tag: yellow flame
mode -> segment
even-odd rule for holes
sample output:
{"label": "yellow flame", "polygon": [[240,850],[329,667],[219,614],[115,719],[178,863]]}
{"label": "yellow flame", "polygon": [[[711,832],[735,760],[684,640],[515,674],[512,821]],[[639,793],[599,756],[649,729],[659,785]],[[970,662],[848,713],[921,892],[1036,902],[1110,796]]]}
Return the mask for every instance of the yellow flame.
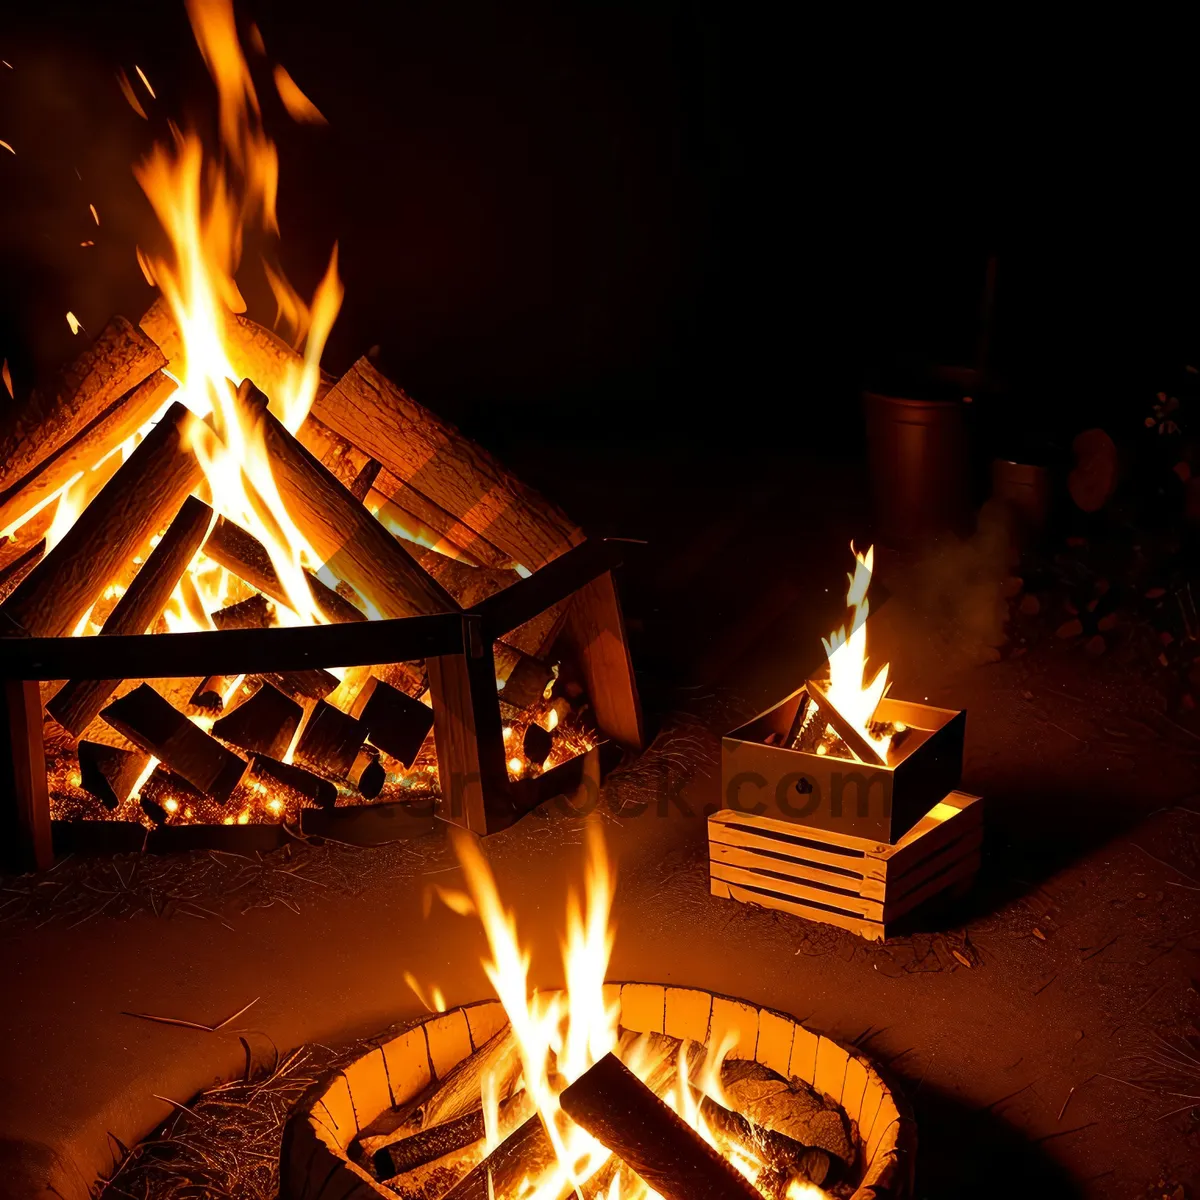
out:
{"label": "yellow flame", "polygon": [[145,73],[141,67],[135,64],[135,70],[141,81],[152,99],[156,99],[156,94]]}
{"label": "yellow flame", "polygon": [[15,151],[11,145],[6,141],[0,138],[0,147],[6,150],[10,153],[15,155]]}
{"label": "yellow flame", "polygon": [[851,610],[850,631],[843,626],[822,640],[829,663],[830,677],[827,694],[830,701],[840,714],[868,739],[885,759],[891,743],[891,735],[878,736],[870,732],[870,728],[876,709],[888,690],[889,665],[885,663],[867,683],[866,623],[869,612],[867,593],[873,572],[874,552],[873,546],[864,554],[855,551],[851,543],[856,563],[854,575],[848,575],[847,606]]}
{"label": "yellow flame", "polygon": [[[279,610],[281,624],[315,624],[325,620],[313,601],[303,568],[320,562],[285,507],[272,472],[263,432],[263,416],[234,391],[238,378],[227,349],[226,329],[245,305],[235,279],[246,226],[255,221],[268,233],[277,233],[276,203],[278,168],[276,148],[263,129],[254,85],[237,37],[231,0],[189,0],[188,9],[200,49],[218,90],[221,144],[229,170],[206,158],[200,135],[173,129],[173,146],[158,145],[134,171],[172,245],[169,258],[138,252],[144,275],[159,286],[181,333],[185,366],[178,399],[211,423],[198,427],[192,448],[203,469],[215,510],[249,531],[264,545],[280,580],[291,611]],[[310,308],[277,270],[267,272],[282,313],[305,348],[300,365],[291,366],[269,403],[272,410],[293,433],[306,417],[320,379],[319,357],[341,304],[336,248]],[[206,608],[213,608],[221,576],[213,571],[202,593]]]}
{"label": "yellow flame", "polygon": [[81,323],[72,311],[66,312],[66,319],[72,333],[77,335],[83,327]]}

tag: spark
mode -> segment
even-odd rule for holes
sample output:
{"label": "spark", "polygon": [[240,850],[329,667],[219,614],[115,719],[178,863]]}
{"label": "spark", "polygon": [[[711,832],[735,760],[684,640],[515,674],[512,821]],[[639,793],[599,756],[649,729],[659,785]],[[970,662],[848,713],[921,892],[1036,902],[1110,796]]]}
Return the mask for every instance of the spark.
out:
{"label": "spark", "polygon": [[149,119],[141,103],[136,95],[125,71],[122,69],[117,72],[117,80],[123,95],[135,113],[145,120]]}
{"label": "spark", "polygon": [[89,204],[89,208],[97,227],[100,225],[100,221],[96,207],[94,204]]}
{"label": "spark", "polygon": [[290,116],[297,122],[315,124],[328,124],[327,120],[295,82],[283,66],[277,65],[274,72],[275,83],[281,99]]}
{"label": "spark", "polygon": [[0,146],[9,151],[10,153],[15,155],[15,151],[11,145],[6,141],[0,139]]}
{"label": "spark", "polygon": [[66,314],[66,319],[72,333],[77,335],[80,330],[84,328],[73,312],[69,311]]}
{"label": "spark", "polygon": [[143,84],[152,99],[157,99],[156,94],[147,77],[141,67],[135,64],[135,69]]}
{"label": "spark", "polygon": [[9,366],[6,357],[0,369],[0,376],[11,398],[15,398],[14,390]]}

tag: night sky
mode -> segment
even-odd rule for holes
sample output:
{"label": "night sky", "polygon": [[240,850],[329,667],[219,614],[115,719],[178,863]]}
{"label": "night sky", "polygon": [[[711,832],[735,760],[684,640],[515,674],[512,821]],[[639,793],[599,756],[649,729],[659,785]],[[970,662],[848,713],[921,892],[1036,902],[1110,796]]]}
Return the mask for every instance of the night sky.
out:
{"label": "night sky", "polygon": [[[886,28],[852,16],[843,24],[786,25],[768,6],[644,1],[599,4],[303,3],[239,6],[331,123],[327,129],[292,125],[263,71],[259,91],[282,156],[282,260],[303,291],[315,283],[334,239],[340,243],[347,299],[326,357],[335,372],[376,344],[385,368],[411,392],[488,437],[698,440],[794,437],[798,448],[858,447],[857,393],[865,379],[894,378],[897,365],[973,361],[986,259],[998,255],[994,365],[1009,385],[999,421],[1058,434],[1135,413],[1200,352],[1193,166],[1198,115],[1178,29],[1132,30]],[[18,152],[0,155],[0,341],[20,386],[72,352],[66,309],[94,330],[115,310],[136,316],[150,299],[132,250],[155,235],[129,167],[171,116],[211,120],[213,95],[179,2],[66,4],[51,0],[6,15],[0,74],[0,133]],[[140,64],[159,93],[148,125],[125,105],[113,76]],[[269,322],[274,309],[249,253],[244,273],[251,314]]]}

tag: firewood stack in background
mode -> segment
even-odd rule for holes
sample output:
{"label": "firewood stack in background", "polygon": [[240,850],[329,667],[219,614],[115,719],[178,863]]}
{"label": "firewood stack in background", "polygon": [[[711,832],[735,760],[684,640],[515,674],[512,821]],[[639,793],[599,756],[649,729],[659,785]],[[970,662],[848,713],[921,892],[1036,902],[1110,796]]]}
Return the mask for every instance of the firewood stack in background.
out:
{"label": "firewood stack in background", "polygon": [[[193,448],[203,422],[171,397],[183,369],[179,333],[160,299],[136,325],[116,317],[50,387],[29,398],[0,430],[0,637],[151,635],[177,629],[260,629],[297,622],[289,592],[263,543],[217,512]],[[420,662],[171,680],[74,679],[41,685],[52,816],[58,818],[231,825],[295,820],[300,809],[433,796],[438,793],[439,691],[452,685]],[[237,402],[262,432],[285,513],[324,562],[304,574],[314,611],[331,624],[468,610],[542,568],[584,540],[580,529],[456,430],[419,405],[362,358],[339,381],[323,375],[312,410],[294,437],[267,408],[267,400],[300,356],[270,332],[241,316],[230,318],[226,347],[242,379]],[[591,714],[584,673],[563,656],[569,597],[504,635],[493,647],[509,779],[534,778],[602,741]],[[197,581],[226,573],[220,605],[207,602]]]}

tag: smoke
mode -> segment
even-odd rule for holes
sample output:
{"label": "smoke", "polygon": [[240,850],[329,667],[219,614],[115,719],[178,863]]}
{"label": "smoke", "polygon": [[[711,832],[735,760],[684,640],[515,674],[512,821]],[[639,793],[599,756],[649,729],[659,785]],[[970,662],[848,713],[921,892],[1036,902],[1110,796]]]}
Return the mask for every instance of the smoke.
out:
{"label": "smoke", "polygon": [[1008,604],[1006,597],[1012,567],[1016,560],[1013,515],[1007,503],[990,499],[978,513],[975,531],[965,539],[947,533],[923,549],[909,567],[895,578],[894,592],[903,598],[916,614],[953,647],[956,657],[964,657],[971,666],[997,660],[1007,639]]}

